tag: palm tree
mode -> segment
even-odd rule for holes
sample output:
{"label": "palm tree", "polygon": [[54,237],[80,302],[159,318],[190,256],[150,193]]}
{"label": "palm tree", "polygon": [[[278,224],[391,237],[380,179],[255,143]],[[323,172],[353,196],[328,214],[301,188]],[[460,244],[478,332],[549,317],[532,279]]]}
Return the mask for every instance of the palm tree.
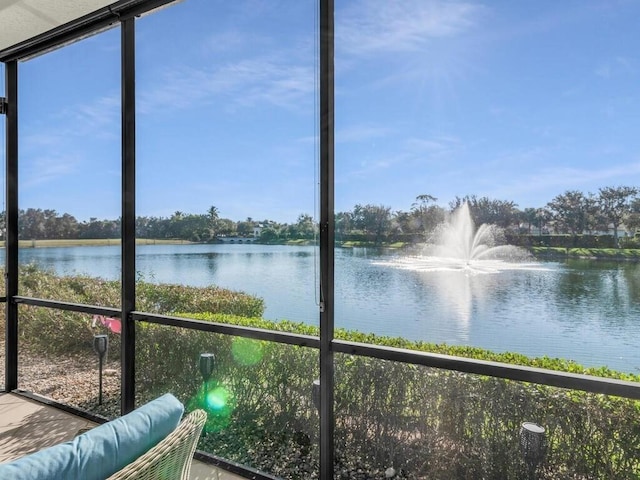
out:
{"label": "palm tree", "polygon": [[219,211],[217,207],[211,206],[207,211],[209,219],[209,234],[211,238],[215,237],[219,216]]}

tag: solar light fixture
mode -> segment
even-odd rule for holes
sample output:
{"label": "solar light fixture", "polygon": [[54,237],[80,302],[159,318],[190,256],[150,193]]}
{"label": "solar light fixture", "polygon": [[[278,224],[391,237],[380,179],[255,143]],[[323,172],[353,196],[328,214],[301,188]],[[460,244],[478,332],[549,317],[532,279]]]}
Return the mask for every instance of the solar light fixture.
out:
{"label": "solar light fixture", "polygon": [[102,405],[103,396],[102,392],[103,388],[103,382],[102,378],[103,374],[103,364],[108,348],[108,336],[105,334],[101,334],[99,335],[94,335],[93,344],[93,348],[98,356],[99,360],[99,388],[98,405]]}
{"label": "solar light fixture", "polygon": [[542,461],[546,453],[547,444],[546,443],[545,429],[541,426],[535,423],[529,422],[524,422],[521,427],[520,432],[520,445],[523,458],[528,468],[528,479],[536,479],[536,469]]}
{"label": "solar light fixture", "polygon": [[321,380],[317,379],[313,381],[312,388],[312,397],[313,403],[317,410],[319,410],[320,406],[320,381]]}
{"label": "solar light fixture", "polygon": [[215,365],[215,357],[213,353],[201,353],[199,360],[199,369],[202,376],[205,384],[207,383],[211,376]]}

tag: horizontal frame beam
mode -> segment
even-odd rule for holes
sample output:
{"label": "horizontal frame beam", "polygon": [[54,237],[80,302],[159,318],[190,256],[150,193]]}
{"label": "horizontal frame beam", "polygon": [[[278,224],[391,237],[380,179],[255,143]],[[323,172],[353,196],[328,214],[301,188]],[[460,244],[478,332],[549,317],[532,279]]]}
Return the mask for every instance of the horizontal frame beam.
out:
{"label": "horizontal frame beam", "polygon": [[254,480],[279,480],[279,478],[259,471],[255,469],[239,463],[231,461],[203,451],[195,450],[194,458],[212,466],[219,467],[233,474],[237,474],[243,478]]}
{"label": "horizontal frame beam", "polygon": [[249,327],[183,318],[151,314],[137,311],[131,313],[134,320],[145,322],[209,332],[280,343],[303,347],[320,349],[320,341],[318,337],[276,331]]}
{"label": "horizontal frame beam", "polygon": [[489,361],[402,349],[390,347],[335,340],[333,343],[335,352],[412,364],[441,369],[537,384],[567,389],[579,390],[599,394],[611,395],[640,400],[640,383],[544,369]]}
{"label": "horizontal frame beam", "polygon": [[43,299],[21,296],[13,297],[16,304],[21,304],[26,305],[71,311],[96,315],[101,315],[119,318],[121,317],[121,311],[117,308],[95,306]]}
{"label": "horizontal frame beam", "polygon": [[[338,340],[334,340],[331,345],[334,352],[416,365],[536,384],[640,400],[640,383],[633,382],[503,363],[465,358],[384,346]],[[130,314],[134,321],[143,322],[255,339],[297,346],[320,349],[319,337],[220,323],[134,311]],[[20,304],[121,318],[120,309],[71,303],[19,296],[15,296],[15,303]]]}

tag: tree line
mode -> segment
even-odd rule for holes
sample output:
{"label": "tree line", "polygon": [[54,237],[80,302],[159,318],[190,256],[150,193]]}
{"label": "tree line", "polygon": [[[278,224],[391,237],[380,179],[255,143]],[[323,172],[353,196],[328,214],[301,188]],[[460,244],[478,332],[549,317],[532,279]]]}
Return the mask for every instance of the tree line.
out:
{"label": "tree line", "polygon": [[[177,239],[198,242],[210,242],[225,236],[253,237],[257,228],[265,239],[271,238],[269,232],[277,230],[279,235],[284,235],[288,238],[313,239],[315,234],[315,223],[310,215],[301,214],[295,224],[281,224],[267,219],[257,220],[250,217],[238,222],[227,218],[221,218],[217,207],[211,206],[205,214],[195,214],[176,211],[170,217],[150,216],[140,216],[136,218],[136,234],[137,238],[160,239]],[[105,219],[91,218],[87,221],[79,221],[69,213],[60,214],[52,209],[29,208],[18,212],[18,231],[19,239],[26,240],[67,239],[118,239],[121,233],[121,219]],[[0,216],[0,231],[4,237],[5,227],[5,211]]]}
{"label": "tree line", "polygon": [[[472,195],[456,197],[445,207],[438,204],[438,198],[428,194],[418,195],[408,211],[394,211],[386,205],[358,204],[350,211],[343,211],[335,213],[335,231],[337,241],[362,240],[378,244],[395,240],[414,241],[427,241],[438,225],[446,219],[447,215],[465,203],[469,205],[471,215],[476,225],[485,223],[498,225],[508,232],[522,235],[565,234],[576,236],[582,234],[611,233],[617,243],[621,227],[631,234],[640,228],[640,192],[635,186],[601,187],[596,194],[570,190],[555,197],[543,207],[518,209],[516,202]],[[311,215],[303,213],[293,223],[280,223],[269,219],[257,220],[250,217],[240,221],[220,217],[218,207],[212,206],[203,214],[193,214],[176,211],[169,217],[141,216],[136,219],[136,234],[138,238],[161,239],[179,239],[197,242],[212,242],[222,237],[252,237],[257,233],[263,243],[273,243],[295,240],[313,240],[317,232],[317,223]],[[81,222],[68,213],[58,214],[55,210],[31,208],[19,211],[19,238],[28,240],[49,239],[95,239],[120,238],[121,220],[101,220],[94,218]],[[0,220],[4,232],[4,211]]]}
{"label": "tree line", "polygon": [[620,229],[624,228],[625,232],[632,235],[640,228],[640,190],[634,186],[601,187],[596,194],[570,190],[555,197],[543,207],[519,209],[516,202],[469,195],[462,197],[456,196],[446,208],[437,204],[437,198],[427,194],[417,196],[409,211],[392,212],[391,208],[380,205],[356,205],[351,212],[340,212],[336,214],[336,236],[344,238],[357,232],[363,234],[376,243],[404,235],[423,236],[423,241],[428,241],[436,229],[446,218],[448,214],[467,203],[472,217],[476,225],[495,224],[511,234],[522,235],[568,234],[573,236],[611,233],[617,246]]}

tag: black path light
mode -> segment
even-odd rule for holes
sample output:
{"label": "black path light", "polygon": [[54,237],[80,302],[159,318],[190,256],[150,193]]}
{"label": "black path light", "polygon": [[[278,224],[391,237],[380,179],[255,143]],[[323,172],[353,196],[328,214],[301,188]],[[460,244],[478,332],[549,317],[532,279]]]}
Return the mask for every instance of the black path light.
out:
{"label": "black path light", "polygon": [[102,376],[103,372],[103,362],[107,352],[108,348],[108,336],[105,334],[101,334],[99,335],[94,335],[93,344],[93,350],[97,353],[99,360],[99,388],[98,405],[102,405],[103,395],[102,396],[103,384]]}
{"label": "black path light", "polygon": [[313,381],[312,388],[312,397],[313,403],[316,409],[319,410],[320,406],[320,381],[321,380],[317,379]]}
{"label": "black path light", "polygon": [[528,468],[528,479],[536,479],[536,470],[538,466],[542,461],[546,453],[547,444],[546,443],[545,429],[541,426],[535,423],[529,422],[524,422],[521,427],[520,432],[520,445],[522,454],[525,462]]}
{"label": "black path light", "polygon": [[215,364],[215,357],[213,353],[201,353],[199,360],[199,369],[204,381],[205,385],[206,386],[212,374]]}

